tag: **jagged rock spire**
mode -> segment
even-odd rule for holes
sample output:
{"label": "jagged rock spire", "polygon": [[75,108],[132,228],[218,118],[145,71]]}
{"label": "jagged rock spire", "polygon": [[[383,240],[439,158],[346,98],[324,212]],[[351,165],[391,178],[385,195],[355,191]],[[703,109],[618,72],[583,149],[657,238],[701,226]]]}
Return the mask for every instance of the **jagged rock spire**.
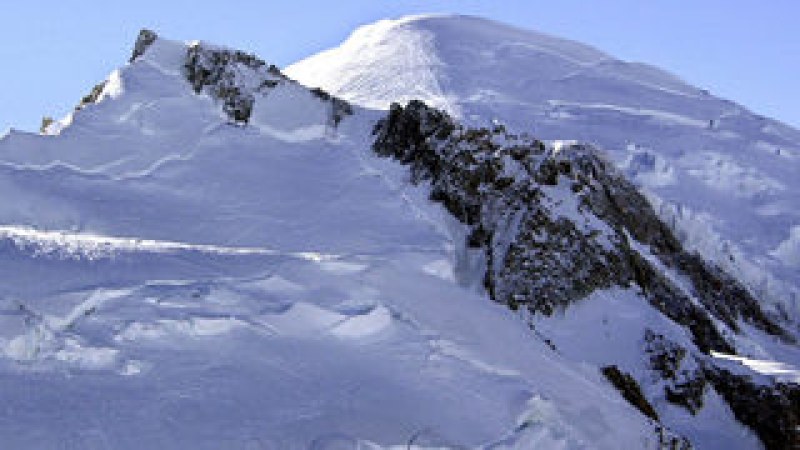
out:
{"label": "jagged rock spire", "polygon": [[142,28],[139,33],[134,46],[133,52],[128,62],[132,62],[140,56],[144,54],[147,49],[158,37],[157,33],[147,29]]}

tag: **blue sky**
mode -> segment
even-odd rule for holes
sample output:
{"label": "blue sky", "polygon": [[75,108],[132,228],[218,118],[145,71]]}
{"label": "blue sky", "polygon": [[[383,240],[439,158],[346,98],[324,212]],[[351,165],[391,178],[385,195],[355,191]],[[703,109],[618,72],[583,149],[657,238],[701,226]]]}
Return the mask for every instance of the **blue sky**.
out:
{"label": "blue sky", "polygon": [[669,70],[689,82],[763,114],[800,127],[800,91],[797,80],[800,73],[800,31],[796,22],[800,14],[800,2],[789,0],[752,1],[748,0],[662,1],[620,0],[616,1],[538,0],[478,1],[468,0],[341,0],[333,2],[304,0],[264,1],[157,1],[113,2],[87,1],[73,2],[40,0],[35,2],[6,2],[0,22],[0,87],[0,132],[10,127],[31,130],[38,129],[42,115],[61,116],[110,71],[126,62],[139,28],[150,27],[166,37],[185,40],[201,39],[251,51],[272,63],[283,66],[341,42],[356,26],[383,18],[423,12],[451,12],[478,15],[584,42],[623,59],[650,63]]}

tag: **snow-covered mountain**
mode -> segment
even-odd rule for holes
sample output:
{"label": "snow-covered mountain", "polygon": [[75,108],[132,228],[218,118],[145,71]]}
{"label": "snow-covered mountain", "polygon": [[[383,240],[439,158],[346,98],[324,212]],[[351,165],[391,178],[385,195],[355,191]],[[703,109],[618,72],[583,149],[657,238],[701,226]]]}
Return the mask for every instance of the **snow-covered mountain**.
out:
{"label": "snow-covered mountain", "polygon": [[800,132],[778,122],[754,114],[736,104],[689,85],[673,75],[644,64],[624,62],[582,44],[473,17],[457,16],[417,16],[387,20],[359,28],[341,45],[290,66],[285,73],[307,85],[320,87],[350,102],[384,110],[391,103],[419,99],[440,108],[473,125],[488,126],[493,119],[519,132],[529,132],[541,139],[577,140],[596,144],[645,190],[658,212],[690,249],[697,251],[743,282],[774,311],[800,324],[800,186],[796,180],[800,165]]}
{"label": "snow-covered mountain", "polygon": [[143,33],[133,62],[114,72],[89,102],[48,135],[14,132],[0,140],[2,284],[2,334],[0,435],[6,448],[248,448],[352,448],[457,446],[524,447],[528,441],[557,446],[616,448],[620,442],[653,447],[657,440],[656,427],[618,397],[599,372],[556,355],[504,307],[454,283],[454,254],[461,244],[446,215],[406,182],[405,168],[372,155],[372,126],[382,113],[359,110],[336,126],[340,102],[285,79],[277,70],[248,55],[202,43],[182,44]]}
{"label": "snow-covered mountain", "polygon": [[[683,222],[664,222],[666,209],[651,207],[666,191],[649,191],[649,200],[630,182],[646,180],[627,163],[616,168],[595,145],[549,138],[539,121],[524,135],[524,108],[509,118],[492,111],[499,103],[465,100],[442,79],[460,57],[456,48],[433,50],[447,36],[460,39],[469,53],[503,37],[537,39],[538,51],[587,63],[601,54],[575,44],[469,18],[408,18],[360,29],[349,42],[374,47],[373,52],[332,53],[291,68],[290,73],[313,86],[323,84],[322,76],[375,78],[360,85],[326,86],[352,102],[297,82],[255,56],[203,42],[173,42],[143,30],[129,62],[85,96],[74,113],[37,134],[13,131],[0,139],[0,359],[0,440],[6,448],[245,448],[253,449],[504,448],[790,448],[798,442],[800,359],[794,323],[774,313],[740,273],[721,270],[686,237],[672,231]],[[650,69],[629,75],[663,83],[683,84]],[[389,101],[420,98],[449,112],[416,101],[388,108]],[[591,110],[575,107],[574,116],[591,123]],[[693,176],[684,166],[671,166],[677,178]],[[783,274],[770,266],[760,272],[777,280]],[[504,61],[527,47],[511,45]],[[600,142],[574,130],[574,139]],[[306,81],[313,65],[319,79]]]}

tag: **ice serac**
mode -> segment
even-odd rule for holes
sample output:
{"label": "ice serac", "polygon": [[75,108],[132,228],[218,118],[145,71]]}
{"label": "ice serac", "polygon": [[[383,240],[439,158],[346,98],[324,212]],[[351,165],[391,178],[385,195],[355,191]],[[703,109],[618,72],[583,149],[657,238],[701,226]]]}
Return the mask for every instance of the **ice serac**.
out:
{"label": "ice serac", "polygon": [[386,114],[354,107],[324,92],[305,88],[255,56],[202,42],[181,43],[144,31],[130,63],[114,71],[69,117],[43,134],[13,132],[0,139],[0,396],[0,442],[7,448],[527,448],[657,448],[680,439],[623,401],[599,371],[556,354],[507,308],[455,282],[457,253],[463,253],[462,227],[432,201],[425,187],[408,184],[405,166],[373,154],[372,128]]}
{"label": "ice serac", "polygon": [[385,110],[392,103],[418,99],[449,112],[465,123],[483,127],[496,121],[517,132],[529,132],[544,140],[569,140],[594,143],[631,179],[643,189],[657,213],[689,250],[698,252],[737,279],[771,312],[789,320],[795,333],[800,322],[800,267],[797,263],[797,227],[800,222],[800,186],[795,175],[800,169],[800,132],[691,85],[670,74],[648,65],[621,61],[589,46],[475,17],[433,15],[382,21],[359,28],[343,44],[290,66],[285,73],[307,85],[321,87],[348,101]]}

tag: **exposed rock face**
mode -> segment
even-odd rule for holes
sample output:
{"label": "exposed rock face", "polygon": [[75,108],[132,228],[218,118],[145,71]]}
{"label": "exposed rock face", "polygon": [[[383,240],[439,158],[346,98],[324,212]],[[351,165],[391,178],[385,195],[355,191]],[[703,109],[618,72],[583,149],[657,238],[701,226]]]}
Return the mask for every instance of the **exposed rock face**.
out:
{"label": "exposed rock face", "polygon": [[755,431],[768,450],[792,450],[800,448],[800,385],[780,383],[764,385],[755,382],[748,376],[734,374],[724,369],[708,366],[705,371],[705,376],[731,407],[737,419]]}
{"label": "exposed rock face", "polygon": [[108,81],[104,81],[94,86],[90,92],[82,98],[78,105],[74,109],[77,111],[82,109],[88,105],[96,103],[103,91]]}
{"label": "exposed rock face", "polygon": [[659,437],[659,448],[673,450],[689,450],[693,448],[690,442],[684,437],[677,435],[658,423],[660,423],[659,417],[656,411],[644,395],[639,385],[633,377],[619,369],[617,366],[612,365],[601,368],[601,372],[620,393],[623,397],[627,401],[647,417],[656,422],[656,431]]}
{"label": "exposed rock face", "polygon": [[[560,171],[569,171],[569,161],[559,161],[538,140],[507,135],[501,130],[474,130],[458,128],[448,117],[417,102],[410,102],[407,108],[393,106],[387,119],[378,125],[375,149],[381,155],[394,157],[410,166],[413,181],[430,180],[432,200],[442,203],[459,220],[470,226],[469,246],[484,248],[489,262],[485,284],[492,297],[515,308],[524,305],[533,311],[549,314],[556,308],[563,307],[597,289],[621,282],[613,268],[624,263],[615,248],[621,244],[610,230],[589,228],[555,212],[561,205],[553,198],[558,188]],[[567,189],[581,189],[579,180],[572,186],[560,186]]]}
{"label": "exposed rock face", "polygon": [[317,87],[310,90],[312,94],[313,94],[322,100],[327,102],[331,102],[332,108],[329,125],[334,127],[338,125],[344,117],[354,114],[350,104],[343,100],[333,96],[327,92]]}
{"label": "exposed rock face", "polygon": [[659,374],[664,383],[664,398],[671,403],[683,407],[693,415],[697,413],[703,406],[707,382],[702,371],[695,367],[690,369],[685,367],[688,354],[687,349],[648,329],[645,333],[645,353],[649,356],[649,367]]}
{"label": "exposed rock face", "polygon": [[[283,84],[298,84],[282,73],[278,67],[268,64],[254,55],[241,51],[224,48],[202,43],[195,43],[187,48],[184,68],[186,79],[196,94],[205,93],[220,103],[223,111],[233,124],[245,125],[249,122],[257,99],[267,95],[273,89]],[[347,116],[354,113],[350,104],[318,88],[310,90],[311,94],[329,106],[328,121],[327,125],[334,128]],[[158,39],[157,33],[147,29],[142,29],[137,38],[129,62],[133,62],[145,55],[147,51]],[[96,102],[105,88],[107,81],[103,81],[95,86],[75,107],[76,111]]]}
{"label": "exposed rock face", "polygon": [[668,340],[662,335],[647,329],[644,336],[645,346],[645,352],[650,355],[650,367],[661,374],[662,378],[667,379],[674,379],[677,377],[679,368],[687,353],[686,349]]}
{"label": "exposed rock face", "polygon": [[659,421],[658,415],[652,406],[643,395],[637,382],[629,374],[622,372],[617,366],[607,366],[602,368],[602,373],[622,395],[626,400],[637,408],[643,414],[655,421]]}
{"label": "exposed rock face", "polygon": [[[616,285],[638,285],[650,302],[667,316],[690,329],[699,348],[705,352],[714,350],[732,353],[733,349],[713,323],[712,316],[736,331],[736,320],[745,320],[771,333],[783,336],[783,330],[767,318],[746,290],[698,257],[685,252],[666,226],[657,217],[643,196],[591,147],[573,144],[565,148],[549,149],[537,139],[509,135],[502,129],[463,129],[444,113],[412,101],[406,108],[394,104],[387,117],[376,126],[375,151],[380,155],[393,157],[411,166],[411,179],[416,182],[427,180],[431,185],[431,199],[441,203],[457,218],[471,228],[468,245],[485,249],[488,265],[485,284],[492,298],[513,308],[524,306],[536,313],[551,314],[555,308],[563,308],[596,290]],[[689,277],[693,282],[693,292],[685,292],[665,277],[641,251],[634,247],[644,248],[655,256],[659,263]],[[694,304],[687,295],[696,295],[703,307]]]}
{"label": "exposed rock face", "polygon": [[42,118],[42,119],[39,131],[41,135],[42,134],[46,134],[49,126],[54,123],[55,120],[52,117],[46,116]]}
{"label": "exposed rock face", "polygon": [[[196,93],[201,93],[206,87],[211,96],[221,101],[225,112],[235,123],[247,123],[252,112],[256,92],[273,88],[285,79],[276,67],[272,66],[267,67],[265,62],[252,55],[239,51],[203,47],[200,43],[189,47],[185,66],[187,78]],[[257,81],[258,85],[253,85],[256,80],[247,80],[241,74],[243,69],[247,72],[253,72],[261,76]]]}
{"label": "exposed rock face", "polygon": [[[576,144],[549,147],[534,138],[509,134],[500,126],[492,130],[462,128],[449,115],[413,100],[406,106],[392,105],[386,118],[375,125],[373,151],[382,156],[391,157],[409,166],[412,183],[430,183],[430,200],[440,203],[469,230],[466,245],[484,250],[487,263],[484,284],[491,298],[514,309],[527,308],[531,313],[550,315],[555,309],[564,309],[597,290],[614,286],[637,287],[648,302],[665,316],[689,330],[696,348],[686,349],[654,333],[646,334],[642,358],[662,380],[664,398],[694,414],[702,408],[707,386],[719,387],[740,421],[754,428],[770,448],[783,448],[769,443],[772,430],[762,436],[760,420],[752,418],[754,398],[764,395],[751,380],[739,380],[732,384],[710,376],[707,367],[714,367],[713,359],[706,356],[711,350],[734,354],[735,349],[728,336],[739,331],[742,321],[789,342],[789,335],[762,311],[757,300],[742,285],[696,255],[686,252],[665,224],[660,221],[643,195],[592,147]],[[632,392],[624,374],[612,365],[602,371],[624,394]],[[775,414],[782,416],[781,430],[790,434],[797,414],[782,405]],[[654,420],[657,414],[640,392],[631,403]],[[773,398],[795,398],[798,388],[776,388]],[[723,393],[747,384],[747,402]],[[677,278],[689,281],[678,285]]]}
{"label": "exposed rock face", "polygon": [[[262,60],[253,55],[244,52],[216,47],[198,43],[188,48],[185,66],[186,77],[196,94],[204,92],[222,103],[223,110],[234,123],[247,125],[258,97],[268,95],[269,91],[282,84],[296,83],[289,79],[274,65],[268,65]],[[342,100],[334,97],[319,89],[310,91],[322,101],[330,105],[329,124],[335,127],[347,115],[352,114],[352,107]]]}
{"label": "exposed rock face", "polygon": [[146,29],[142,29],[139,34],[136,40],[132,54],[128,62],[132,62],[140,56],[144,54],[148,47],[154,43],[158,39],[158,35],[154,32],[150,30]]}

